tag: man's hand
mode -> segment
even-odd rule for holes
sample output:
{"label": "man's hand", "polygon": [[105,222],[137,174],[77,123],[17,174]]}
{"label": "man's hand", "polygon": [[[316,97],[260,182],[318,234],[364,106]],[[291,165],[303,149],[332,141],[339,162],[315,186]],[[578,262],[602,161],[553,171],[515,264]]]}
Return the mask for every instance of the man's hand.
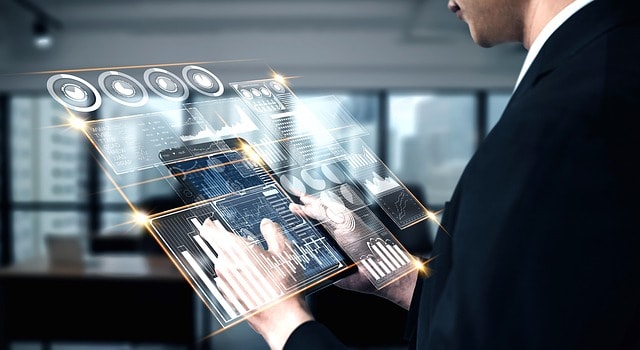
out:
{"label": "man's hand", "polygon": [[[261,223],[261,232],[269,246],[267,250],[226,230],[219,221],[207,219],[203,224],[204,232],[209,240],[213,240],[217,246],[218,255],[215,267],[224,296],[232,304],[251,310],[257,305],[261,305],[254,314],[247,318],[249,325],[266,340],[271,349],[281,349],[290,335],[300,324],[313,319],[303,296],[299,293],[282,298],[281,286],[286,284],[289,277],[273,274],[274,278],[281,278],[281,280],[269,280],[255,263],[257,256],[261,255],[264,260],[276,259],[288,250],[292,253],[290,244],[279,225],[267,219],[263,219]],[[265,297],[260,298],[242,290],[240,280],[248,283],[252,280],[267,288],[262,293],[272,299],[264,303]]]}
{"label": "man's hand", "polygon": [[[353,240],[354,225],[366,226],[358,217],[341,203],[326,196],[318,198],[305,194],[300,194],[299,198],[303,205],[290,203],[290,210],[296,214],[314,219],[325,226],[339,245],[345,246]],[[350,275],[336,282],[335,285],[341,288],[367,294],[373,294],[391,301],[406,309],[409,308],[418,274],[417,269],[379,290],[373,285],[360,266],[358,266],[358,272]]]}

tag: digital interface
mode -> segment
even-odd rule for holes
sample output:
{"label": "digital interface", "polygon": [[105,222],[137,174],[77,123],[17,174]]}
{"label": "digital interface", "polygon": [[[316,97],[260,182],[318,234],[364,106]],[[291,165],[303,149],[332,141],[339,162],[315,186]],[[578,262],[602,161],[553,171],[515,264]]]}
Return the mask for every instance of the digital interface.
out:
{"label": "digital interface", "polygon": [[352,176],[372,199],[373,198],[396,224],[399,228],[403,229],[415,223],[427,218],[428,211],[410,192],[394,174],[388,169],[365,143],[358,139],[356,150],[360,148],[361,152],[353,153],[348,154],[342,163]]}
{"label": "digital interface", "polygon": [[201,120],[191,117],[185,109],[168,111],[100,120],[88,122],[86,130],[88,137],[102,154],[115,173],[120,174],[141,170],[163,164],[157,155],[160,151],[171,147],[176,148],[184,146],[197,140],[206,139],[212,133],[208,126]]}
{"label": "digital interface", "polygon": [[[68,124],[84,134],[92,147],[104,178],[131,208],[134,214],[143,216],[143,225],[162,247],[224,328],[237,323],[255,311],[295,292],[314,292],[354,271],[354,265],[365,274],[375,288],[382,288],[415,268],[412,256],[374,213],[387,216],[401,230],[430,217],[430,212],[413,195],[362,139],[368,132],[334,95],[301,99],[294,93],[290,81],[266,68],[269,78],[246,77],[256,68],[244,69],[242,60],[219,62],[109,68],[45,73],[43,85],[55,101],[65,107],[69,115]],[[229,231],[243,238],[251,254],[249,276],[234,275],[229,281],[222,281],[215,272],[219,249],[204,224],[207,219],[217,220]],[[276,259],[269,259],[259,252],[269,248],[260,230],[260,222],[266,217],[281,226],[289,245]],[[158,189],[174,191],[179,201],[174,208],[146,213],[137,207],[136,201],[148,193],[156,193]],[[299,203],[300,194],[308,194],[323,204],[322,219],[301,217],[290,211],[289,203]]]}
{"label": "digital interface", "polygon": [[230,84],[236,90],[245,104],[249,106],[256,115],[261,124],[270,132],[274,140],[281,143],[298,165],[304,165],[332,159],[343,155],[344,151],[337,141],[314,114],[304,106],[292,91],[285,85],[273,80],[263,80]]}
{"label": "digital interface", "polygon": [[362,199],[361,193],[349,184],[344,184],[315,195],[327,203],[326,219],[322,224],[331,234],[335,236],[341,246],[354,262],[364,267],[363,271],[373,285],[379,289],[416,268],[412,263],[411,256],[368,207]]}
{"label": "digital interface", "polygon": [[[245,147],[241,149],[234,147],[212,154],[167,164],[167,169],[199,196],[194,199],[200,202],[195,207],[160,216],[151,220],[150,224],[167,249],[183,266],[207,302],[223,324],[229,323],[260,306],[276,300],[287,293],[321,285],[328,277],[347,270],[349,262],[334,242],[309,221],[294,214],[289,210],[290,199],[256,159],[252,149]],[[213,241],[200,229],[206,217],[221,220],[229,230],[245,238],[248,245],[259,245],[264,249],[268,249],[267,243],[260,233],[261,219],[267,218],[279,224],[292,246],[274,262],[251,250],[259,277],[250,281],[238,275],[236,279],[237,286],[225,286],[216,278],[214,270],[218,249]],[[237,293],[245,293],[255,303],[248,308],[223,297],[225,288],[230,288]],[[177,151],[167,150],[161,152],[161,157],[169,159]],[[273,278],[274,274],[288,277],[282,283],[282,279]]]}

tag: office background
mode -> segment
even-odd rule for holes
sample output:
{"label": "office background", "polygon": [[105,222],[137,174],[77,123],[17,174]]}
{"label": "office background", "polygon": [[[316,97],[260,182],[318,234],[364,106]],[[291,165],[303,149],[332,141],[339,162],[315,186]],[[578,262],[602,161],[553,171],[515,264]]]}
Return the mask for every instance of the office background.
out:
{"label": "office background", "polygon": [[[417,189],[429,210],[440,210],[474,150],[499,117],[507,101],[526,52],[517,44],[507,44],[491,49],[480,48],[472,42],[465,24],[448,12],[445,0],[328,0],[322,1],[300,0],[222,0],[216,1],[122,0],[100,1],[60,0],[2,0],[0,4],[0,260],[5,267],[47,255],[45,237],[52,234],[82,237],[89,251],[99,250],[103,237],[132,238],[137,242],[145,233],[136,226],[121,224],[129,220],[130,208],[98,169],[81,134],[62,128],[53,128],[65,113],[33,75],[23,73],[57,70],[146,65],[204,61],[245,60],[241,74],[260,79],[270,74],[266,67],[291,78],[288,83],[299,97],[335,95],[370,134],[363,139],[404,183]],[[171,188],[159,186],[132,195],[136,203],[169,195]],[[254,339],[240,327],[213,338],[214,347],[240,338]],[[107,249],[134,251],[142,246],[125,242]],[[51,41],[35,45],[34,38],[43,33],[51,34]]]}

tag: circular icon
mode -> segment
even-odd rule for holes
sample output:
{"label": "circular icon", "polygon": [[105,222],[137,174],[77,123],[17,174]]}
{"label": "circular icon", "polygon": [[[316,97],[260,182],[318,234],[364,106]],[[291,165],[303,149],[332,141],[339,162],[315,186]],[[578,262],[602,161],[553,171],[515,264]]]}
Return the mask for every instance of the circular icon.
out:
{"label": "circular icon", "polygon": [[256,97],[260,97],[262,95],[259,90],[255,88],[251,88],[251,90],[250,90],[252,94]]}
{"label": "circular icon", "polygon": [[326,184],[325,180],[321,178],[318,169],[303,169],[300,174],[303,181],[314,190],[321,191],[326,188]]}
{"label": "circular icon", "polygon": [[282,84],[279,83],[275,81],[271,81],[270,80],[269,85],[272,89],[278,93],[284,92],[285,90]]}
{"label": "circular icon", "polygon": [[285,190],[291,194],[296,196],[302,193],[306,193],[306,188],[304,184],[300,179],[293,175],[287,174],[283,174],[285,175],[280,176],[280,182],[282,186]]}
{"label": "circular icon", "polygon": [[47,82],[47,89],[50,94],[57,102],[70,109],[80,112],[89,112],[97,110],[100,106],[102,102],[101,97],[96,88],[86,81],[78,77],[67,74],[57,74],[49,78]]}
{"label": "circular icon", "polygon": [[218,77],[209,71],[201,67],[193,65],[190,65],[183,68],[182,73],[184,78],[191,87],[202,94],[215,97],[222,95],[224,91],[224,86]]}
{"label": "circular icon", "polygon": [[114,71],[107,71],[100,74],[98,81],[101,88],[111,99],[126,106],[137,107],[144,105],[148,100],[148,94],[145,88],[134,78],[126,74]]}
{"label": "circular icon", "polygon": [[253,97],[253,95],[249,90],[245,89],[241,89],[240,92],[245,99],[252,99]]}
{"label": "circular icon", "polygon": [[260,92],[264,95],[268,97],[271,95],[271,91],[267,88],[263,86],[263,87],[260,88]]}
{"label": "circular icon", "polygon": [[322,172],[327,179],[332,182],[336,184],[341,184],[345,182],[346,180],[346,176],[343,171],[340,170],[336,164],[323,164],[321,167]]}
{"label": "circular icon", "polygon": [[189,91],[185,83],[174,74],[163,69],[155,68],[149,68],[144,73],[144,80],[148,87],[158,95],[166,99],[173,101],[183,101],[188,97]]}

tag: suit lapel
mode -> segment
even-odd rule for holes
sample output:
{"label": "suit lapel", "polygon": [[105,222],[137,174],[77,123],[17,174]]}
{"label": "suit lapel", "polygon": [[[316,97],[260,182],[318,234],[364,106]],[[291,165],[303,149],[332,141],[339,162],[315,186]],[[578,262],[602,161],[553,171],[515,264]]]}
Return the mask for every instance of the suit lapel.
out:
{"label": "suit lapel", "polygon": [[560,64],[578,52],[583,47],[600,35],[625,21],[624,6],[621,2],[613,0],[595,0],[574,14],[551,35],[536,57],[511,98],[509,104],[524,94],[546,75],[553,71]]}

